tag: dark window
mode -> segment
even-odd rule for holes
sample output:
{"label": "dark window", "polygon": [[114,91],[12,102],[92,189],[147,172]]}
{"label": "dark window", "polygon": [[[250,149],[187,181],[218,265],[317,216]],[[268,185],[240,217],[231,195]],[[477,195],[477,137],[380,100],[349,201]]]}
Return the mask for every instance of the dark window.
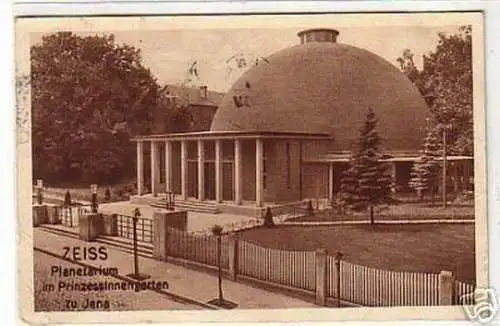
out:
{"label": "dark window", "polygon": [[287,187],[290,188],[291,186],[291,157],[290,148],[290,144],[288,141],[286,144],[286,162],[287,168],[286,166],[287,176]]}
{"label": "dark window", "polygon": [[263,147],[262,145],[263,155],[263,168],[262,166],[263,174],[263,188],[266,189],[267,179],[267,148],[266,143],[267,142],[263,141]]}

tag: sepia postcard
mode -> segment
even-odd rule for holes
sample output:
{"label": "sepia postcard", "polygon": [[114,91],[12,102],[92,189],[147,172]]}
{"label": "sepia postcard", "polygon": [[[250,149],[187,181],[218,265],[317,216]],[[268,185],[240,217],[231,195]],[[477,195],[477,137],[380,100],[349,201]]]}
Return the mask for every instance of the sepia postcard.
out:
{"label": "sepia postcard", "polygon": [[487,237],[483,14],[473,12],[451,13],[403,13],[165,16],[16,18],[16,61],[19,288],[20,315],[28,323],[113,322],[219,322],[385,320],[455,320],[492,321],[498,308],[496,295],[489,285]]}

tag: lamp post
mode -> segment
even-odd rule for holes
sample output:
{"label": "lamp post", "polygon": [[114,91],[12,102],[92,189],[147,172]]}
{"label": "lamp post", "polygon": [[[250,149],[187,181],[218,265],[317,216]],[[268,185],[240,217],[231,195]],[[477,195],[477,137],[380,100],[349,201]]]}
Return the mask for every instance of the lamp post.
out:
{"label": "lamp post", "polygon": [[97,184],[92,184],[91,187],[91,193],[92,197],[91,202],[91,207],[92,213],[97,213],[98,211],[97,194]]}
{"label": "lamp post", "polygon": [[212,232],[217,238],[217,255],[218,277],[218,301],[221,306],[223,305],[224,301],[223,297],[222,284],[222,276],[221,255],[221,239],[222,227],[218,225],[214,225],[212,228]]}
{"label": "lamp post", "polygon": [[222,276],[221,253],[221,239],[223,228],[218,225],[214,225],[211,229],[212,233],[217,239],[217,249],[216,247],[217,255],[218,277],[218,297],[209,301],[208,303],[227,309],[232,309],[238,305],[230,301],[224,300],[223,296],[222,283]]}
{"label": "lamp post", "polygon": [[139,271],[138,253],[137,234],[137,223],[141,215],[139,207],[134,209],[134,214],[132,218],[133,224],[133,244],[134,266],[134,272],[130,274],[127,275],[127,276],[136,280],[141,281],[149,278],[150,276],[145,274],[141,274]]}
{"label": "lamp post", "polygon": [[139,271],[137,245],[137,225],[138,219],[140,215],[140,211],[138,207],[134,210],[133,223],[133,242],[134,262],[134,273],[135,275],[139,275]]}
{"label": "lamp post", "polygon": [[171,191],[167,191],[166,194],[166,209],[169,210],[174,210],[174,193]]}

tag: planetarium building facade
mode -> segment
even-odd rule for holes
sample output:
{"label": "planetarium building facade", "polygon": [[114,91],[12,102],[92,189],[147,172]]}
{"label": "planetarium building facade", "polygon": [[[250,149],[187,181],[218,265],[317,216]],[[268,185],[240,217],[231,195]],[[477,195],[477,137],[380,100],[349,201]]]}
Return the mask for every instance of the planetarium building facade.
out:
{"label": "planetarium building facade", "polygon": [[[224,211],[259,216],[265,206],[280,207],[312,198],[332,199],[340,188],[340,178],[348,163],[353,142],[357,137],[370,107],[378,118],[378,132],[382,139],[382,151],[389,155],[395,189],[408,185],[412,162],[417,159],[425,134],[426,104],[416,88],[396,67],[377,55],[363,49],[337,42],[338,31],[330,29],[312,29],[298,33],[300,43],[271,55],[244,73],[224,97],[215,114],[209,131],[201,132],[138,136],[133,140],[137,142],[137,176],[138,194],[131,201],[161,201],[163,193],[174,193],[178,203],[188,203],[193,207],[215,212]],[[144,146],[150,146],[150,173],[144,174]],[[150,177],[150,193],[145,194],[144,179]]]}

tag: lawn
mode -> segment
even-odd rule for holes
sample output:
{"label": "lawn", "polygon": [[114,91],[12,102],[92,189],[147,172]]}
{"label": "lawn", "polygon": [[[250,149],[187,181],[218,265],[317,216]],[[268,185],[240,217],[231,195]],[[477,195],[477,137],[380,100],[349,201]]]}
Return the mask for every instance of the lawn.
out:
{"label": "lawn", "polygon": [[373,225],[315,226],[277,226],[273,228],[257,228],[239,232],[240,239],[265,247],[289,250],[304,250],[313,251],[319,248],[325,248],[332,256],[338,251],[343,252],[345,260],[354,263],[387,270],[438,273],[442,270],[452,271],[458,280],[469,281],[475,280],[475,259],[474,224],[420,224],[418,225]]}
{"label": "lawn", "polygon": [[[405,203],[393,204],[376,210],[375,216],[375,220],[404,220],[427,219],[469,219],[473,220],[475,216],[474,206],[472,202],[463,202],[459,203],[451,203],[444,209],[441,204],[419,203]],[[345,214],[340,214],[338,210],[334,209],[325,209],[327,210],[317,212],[312,216],[300,216],[288,220],[291,221],[330,221],[353,220],[370,220],[366,211],[356,212],[352,212]]]}
{"label": "lawn", "polygon": [[[66,191],[69,191],[73,201],[91,201],[92,196],[91,193],[90,186],[86,187],[44,187],[44,194],[47,197],[55,197],[63,199],[65,195]],[[135,192],[134,186],[129,183],[124,183],[122,184],[118,184],[106,186],[99,186],[97,190],[97,196],[99,202],[104,202],[105,194],[107,188],[109,188],[111,197],[108,201],[113,202],[127,200],[129,200],[129,196]]]}

